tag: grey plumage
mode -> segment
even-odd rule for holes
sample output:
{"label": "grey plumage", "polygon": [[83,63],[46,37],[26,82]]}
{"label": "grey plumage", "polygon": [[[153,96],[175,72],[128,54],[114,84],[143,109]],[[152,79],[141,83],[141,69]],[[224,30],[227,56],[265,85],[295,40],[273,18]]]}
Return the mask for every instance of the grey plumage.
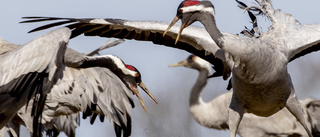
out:
{"label": "grey plumage", "polygon": [[[309,25],[300,25],[292,16],[273,10],[272,6],[266,1],[259,1],[261,6],[273,24],[267,33],[262,33],[260,39],[250,38],[242,38],[232,34],[219,32],[216,27],[214,19],[214,12],[213,5],[207,1],[200,2],[200,6],[195,8],[202,11],[186,13],[189,15],[199,15],[198,18],[194,17],[188,22],[184,19],[182,27],[184,32],[180,35],[179,28],[175,26],[173,31],[169,31],[164,37],[158,36],[165,33],[158,22],[137,22],[111,19],[79,19],[61,18],[31,17],[29,22],[45,21],[52,20],[63,20],[60,22],[51,24],[35,29],[35,31],[67,23],[73,23],[66,26],[73,30],[73,36],[84,34],[90,36],[115,37],[125,37],[132,39],[147,40],[162,44],[168,45],[173,47],[174,42],[171,38],[181,35],[177,41],[178,49],[179,45],[187,43],[182,49],[186,50],[200,56],[214,64],[216,72],[219,73],[214,76],[220,76],[223,74],[227,78],[232,70],[233,75],[232,82],[233,86],[238,85],[235,89],[234,100],[231,106],[232,110],[230,118],[237,119],[228,121],[233,122],[230,135],[235,136],[237,126],[244,112],[251,112],[258,115],[267,116],[271,115],[286,106],[302,123],[305,127],[302,109],[298,104],[290,78],[288,74],[286,65],[292,60],[301,56],[320,49],[318,45],[319,35],[319,24]],[[204,41],[208,37],[204,34],[199,34],[196,29],[185,29],[184,28],[196,21],[195,19],[208,19],[212,21],[203,22],[216,43],[209,41]],[[205,50],[212,53],[213,58],[208,59],[205,55],[206,51],[199,53],[198,49],[201,51]],[[198,35],[191,38],[187,37],[191,34],[185,31],[192,31],[193,33]],[[178,12],[187,12],[192,10],[185,9],[181,10],[179,6]],[[281,31],[283,25],[291,29]],[[275,89],[271,92],[266,92],[268,89]],[[290,31],[290,34],[282,33],[282,32]],[[301,32],[306,35],[300,37]],[[256,91],[261,91],[258,96]],[[150,26],[142,26],[148,23]],[[121,30],[127,30],[122,34]],[[270,96],[279,95],[275,98]],[[205,13],[207,16],[200,16]],[[131,35],[122,35],[124,34],[133,34]],[[242,55],[240,52],[246,52]],[[177,17],[176,21],[181,17]],[[242,109],[244,105],[246,109]],[[283,91],[281,93],[276,91]]]}
{"label": "grey plumage", "polygon": [[48,125],[44,125],[45,127],[46,132],[47,136],[52,137],[58,136],[59,135],[61,131],[65,133],[68,137],[75,137],[76,135],[76,131],[75,131],[78,126],[80,126],[80,113],[74,113],[76,114],[67,115],[63,115],[58,117],[54,117],[51,123],[45,123]]}
{"label": "grey plumage", "polygon": [[[98,114],[102,117],[106,116],[107,118],[116,130],[116,134],[120,137],[123,131],[124,136],[129,136],[131,133],[131,109],[134,105],[132,99],[132,95],[135,93],[139,93],[136,87],[139,86],[145,90],[149,95],[155,99],[149,91],[145,87],[141,80],[141,74],[133,67],[129,65],[126,66],[122,60],[112,55],[102,56],[110,58],[109,64],[103,63],[105,67],[96,67],[81,69],[80,66],[87,62],[90,62],[90,58],[96,58],[94,57],[87,56],[69,48],[65,52],[65,58],[67,67],[65,68],[63,78],[59,80],[53,87],[47,97],[41,122],[45,127],[45,129],[49,130],[50,135],[56,135],[59,130],[64,131],[69,136],[74,136],[75,127],[77,127],[79,117],[74,113],[83,112],[84,117],[90,116],[94,114]],[[31,133],[33,130],[32,123],[30,115],[31,111],[30,107],[26,108],[26,106],[21,109],[14,120],[21,121],[16,125],[8,125],[11,129],[15,128],[17,130],[10,133],[18,134],[19,125],[25,125]],[[1,45],[10,49],[13,49],[18,46],[13,44]],[[125,84],[135,84],[131,86],[129,86]],[[115,70],[116,74],[110,71]],[[103,48],[99,48],[99,50],[103,50]],[[62,127],[58,127],[58,125],[62,125]],[[109,67],[111,70],[107,69]]]}
{"label": "grey plumage", "polygon": [[[71,33],[68,28],[60,28],[35,39],[27,44],[19,47],[10,52],[6,49],[7,54],[3,55],[0,59],[1,64],[0,75],[0,120],[0,128],[3,128],[11,119],[19,109],[34,97],[36,97],[35,101],[32,105],[32,114],[36,121],[39,119],[42,111],[46,95],[59,78],[62,78],[62,73],[65,66],[63,60],[63,56]],[[0,44],[11,45],[4,41],[2,38]]]}
{"label": "grey plumage", "polygon": [[[292,84],[290,76],[287,71],[287,65],[289,61],[308,53],[319,50],[318,46],[320,28],[320,24],[302,25],[298,22],[290,15],[278,10],[273,10],[270,1],[257,1],[261,7],[261,10],[273,23],[268,32],[262,33],[259,38],[254,38],[240,37],[236,35],[221,33],[216,25],[215,18],[214,7],[210,1],[186,1],[182,2],[178,8],[176,18],[172,21],[173,25],[177,20],[181,19],[182,25],[180,32],[194,22],[199,21],[203,24],[213,40],[217,43],[218,47],[225,52],[226,61],[232,70],[232,79],[233,93],[230,105],[228,122],[230,129],[230,136],[235,137],[240,121],[242,120],[243,114],[248,112],[260,116],[269,117],[283,108],[287,108],[297,119],[305,129],[310,137],[312,134],[305,121],[304,111],[298,101]],[[308,32],[308,34],[301,36],[302,32]]]}
{"label": "grey plumage", "polygon": [[[208,102],[202,101],[201,97],[202,89],[206,86],[207,82],[207,77],[211,71],[210,64],[202,59],[194,55],[190,55],[187,59],[177,63],[170,65],[170,67],[175,67],[182,66],[200,71],[196,83],[194,84],[190,94],[190,101],[189,103],[190,107],[190,111],[196,121],[201,125],[210,128],[221,130],[228,129],[228,115],[227,117],[229,105],[231,101],[232,95],[232,91],[227,92],[222,94]],[[285,108],[269,117],[261,117],[251,114],[245,114],[239,126],[238,134],[243,137],[261,137],[288,136],[306,136],[308,135],[300,124],[296,119],[286,108]],[[320,101],[319,99],[308,98],[299,101],[307,113],[307,124],[312,127],[312,131],[313,135],[318,136],[320,130],[316,128],[318,128],[319,113],[317,113],[320,109],[319,103]]]}
{"label": "grey plumage", "polygon": [[175,38],[179,31],[179,26],[175,26],[164,37],[163,35],[166,29],[169,24],[168,22],[150,21],[134,21],[118,19],[112,19],[108,18],[104,19],[86,18],[87,19],[67,18],[45,17],[25,17],[26,21],[21,22],[23,23],[27,23],[45,21],[58,21],[41,27],[34,30],[36,31],[53,27],[61,25],[67,25],[67,27],[71,28],[73,37],[83,34],[87,36],[113,37],[117,38],[132,39],[140,41],[152,41],[153,43],[175,48],[181,49],[189,52],[201,57],[207,60],[215,66],[216,76],[220,76],[224,74],[226,80],[228,76],[228,70],[224,69],[222,60],[216,57],[221,55],[221,52],[217,46],[210,46],[212,45],[216,45],[213,40],[209,36],[205,29],[198,27],[191,26],[185,30],[178,42],[175,45]]}
{"label": "grey plumage", "polygon": [[[128,136],[131,132],[131,107],[135,107],[134,106],[132,99],[133,92],[128,89],[122,82],[118,77],[109,70],[105,68],[100,68],[74,69],[67,67],[64,73],[64,77],[54,86],[45,103],[45,107],[43,112],[43,116],[42,123],[47,128],[45,129],[50,129],[51,123],[54,123],[58,116],[75,114],[81,112],[83,113],[83,116],[89,116],[95,113],[106,116],[110,123],[114,126],[119,126],[121,129],[117,132],[123,132]],[[25,112],[25,109],[21,109],[18,114],[24,122],[29,131],[32,131],[32,127],[29,119],[31,119],[30,114],[30,110]]]}

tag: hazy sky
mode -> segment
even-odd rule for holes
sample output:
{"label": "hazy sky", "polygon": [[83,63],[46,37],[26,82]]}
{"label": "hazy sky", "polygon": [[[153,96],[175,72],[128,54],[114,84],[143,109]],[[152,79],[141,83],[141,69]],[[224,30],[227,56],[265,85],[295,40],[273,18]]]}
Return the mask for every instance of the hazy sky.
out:
{"label": "hazy sky", "polygon": [[[116,46],[101,53],[106,54],[113,54],[118,56],[123,59],[125,63],[133,65],[138,68],[142,75],[142,79],[149,89],[155,96],[160,104],[155,105],[147,95],[142,95],[146,105],[148,112],[144,112],[137,99],[134,100],[136,105],[132,112],[133,128],[132,137],[177,137],[228,136],[228,131],[219,131],[200,126],[195,121],[190,114],[188,108],[188,104],[189,92],[196,79],[198,73],[194,70],[183,68],[167,68],[168,65],[186,58],[190,54],[184,51],[153,44],[150,42],[140,42],[129,40],[119,46]],[[47,32],[43,31],[31,34],[27,34],[28,31],[40,25],[41,24],[19,24],[22,16],[49,16],[64,17],[93,18],[116,18],[132,20],[154,20],[171,22],[176,13],[176,9],[181,1],[165,0],[117,0],[113,1],[103,0],[38,0],[28,1],[8,0],[1,3],[0,13],[2,23],[0,25],[0,36],[12,43],[19,44],[23,44]],[[318,58],[320,57],[318,52],[298,59],[289,64],[289,69],[295,88],[298,98],[315,97],[320,98],[320,94],[315,90],[319,88],[320,82],[318,77],[320,73]],[[237,3],[233,0],[217,0],[212,2],[215,6],[217,25],[222,32],[239,33],[245,26],[250,26],[247,14],[237,7]],[[278,0],[273,2],[275,8],[279,8],[291,14],[303,24],[320,22],[319,10],[320,1],[316,0],[293,1],[291,0]],[[80,128],[78,128],[76,136],[81,137],[86,137],[90,135],[95,135],[96,137],[109,136],[114,136],[114,132],[111,124],[107,121],[101,124],[90,125],[88,120],[82,120]],[[89,52],[101,45],[108,40],[107,38],[91,37],[85,37],[81,36],[70,40],[69,47],[84,53]],[[208,85],[203,92],[204,100],[208,101],[220,94],[226,91],[227,82],[220,79],[210,79]],[[263,26],[263,31],[266,31],[267,20],[264,18],[259,18],[260,25]],[[253,1],[245,0],[248,5]],[[22,137],[29,135],[24,133]]]}

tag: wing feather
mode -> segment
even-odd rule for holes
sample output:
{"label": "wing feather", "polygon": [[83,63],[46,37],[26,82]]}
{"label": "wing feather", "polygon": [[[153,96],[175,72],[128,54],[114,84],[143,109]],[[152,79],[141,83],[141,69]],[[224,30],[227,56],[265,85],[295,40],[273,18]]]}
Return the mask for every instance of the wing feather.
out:
{"label": "wing feather", "polygon": [[[320,48],[320,23],[310,24],[301,24],[290,14],[284,12],[280,10],[275,10],[273,14],[273,19],[275,20],[270,28],[270,30],[261,36],[261,39],[267,39],[271,42],[274,42],[273,45],[281,46],[281,50],[285,52],[288,59],[290,61],[310,53],[313,52],[318,51]],[[279,44],[278,42],[284,42]]]}
{"label": "wing feather", "polygon": [[116,38],[131,39],[143,41],[152,41],[153,43],[175,48],[181,49],[187,51],[204,59],[207,60],[215,66],[216,72],[218,76],[222,76],[223,72],[224,66],[221,59],[224,59],[224,54],[217,54],[218,51],[221,51],[212,39],[204,28],[192,26],[189,27],[184,30],[177,44],[175,44],[175,40],[177,35],[180,28],[178,25],[173,26],[167,34],[163,36],[164,31],[165,31],[169,24],[168,22],[148,21],[133,21],[118,19],[109,19],[111,18],[104,19],[84,18],[86,19],[68,18],[44,17],[24,17],[28,20],[21,22],[24,23],[32,22],[49,21],[56,21],[58,24],[52,23],[47,26],[42,26],[31,31],[32,32],[53,27],[62,25],[64,19],[67,23],[69,21],[73,24],[65,25],[72,30],[72,38],[82,34],[86,36],[114,37]]}
{"label": "wing feather", "polygon": [[118,77],[109,70],[104,68],[93,68],[100,74],[99,76],[101,80],[103,87],[103,92],[99,93],[98,98],[99,96],[97,104],[101,110],[105,115],[111,124],[112,123],[113,123],[119,126],[123,131],[124,132],[130,132],[126,134],[131,134],[131,109],[134,105],[132,99],[133,94],[122,82]]}
{"label": "wing feather", "polygon": [[79,119],[80,119],[80,115],[79,113],[75,113],[75,114],[59,116],[54,118],[52,123],[49,124],[51,125],[45,125],[46,127],[47,132],[47,136],[49,135],[53,136],[57,135],[56,136],[62,131],[69,137],[75,137],[75,133],[76,133],[75,129],[79,126],[80,126]]}
{"label": "wing feather", "polygon": [[45,99],[47,94],[58,79],[62,77],[62,71],[64,67],[63,61],[63,57],[71,32],[68,28],[61,28],[48,33],[42,36],[37,38],[24,46],[20,46],[14,50],[3,55],[0,59],[1,64],[0,73],[0,109],[1,116],[0,128],[2,128],[14,115],[22,106],[27,104],[29,100],[36,95],[39,96],[32,106],[32,114],[35,118],[35,121],[41,117]]}
{"label": "wing feather", "polygon": [[122,82],[119,78],[108,69],[104,68],[97,68],[75,69],[66,67],[63,79],[59,80],[53,88],[46,101],[46,107],[43,114],[43,118],[47,121],[52,121],[52,116],[67,115],[81,111],[87,116],[95,113],[106,116],[110,123],[120,126],[122,130],[131,131],[131,109],[133,106],[133,102],[131,98],[133,94]]}
{"label": "wing feather", "polygon": [[289,25],[286,32],[285,31],[285,35],[283,38],[286,43],[288,54],[289,59],[290,61],[307,54],[320,50],[320,23],[316,23],[318,24],[299,24]]}

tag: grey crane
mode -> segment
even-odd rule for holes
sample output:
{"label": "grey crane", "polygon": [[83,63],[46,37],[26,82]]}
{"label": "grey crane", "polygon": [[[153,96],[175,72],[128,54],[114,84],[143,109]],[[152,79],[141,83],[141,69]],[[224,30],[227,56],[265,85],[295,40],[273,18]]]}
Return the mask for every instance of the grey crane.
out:
{"label": "grey crane", "polygon": [[[0,77],[0,128],[2,128],[10,121],[20,108],[29,102],[35,96],[34,102],[32,105],[32,116],[34,117],[35,121],[39,119],[43,108],[46,95],[57,81],[57,80],[63,76],[63,70],[65,66],[63,59],[67,44],[71,34],[70,30],[67,28],[60,28],[35,39],[32,41],[9,52],[1,56],[0,61],[1,62]],[[1,45],[8,45],[8,43],[1,38]],[[38,125],[34,125],[36,129]],[[6,47],[4,50],[8,50]]]}
{"label": "grey crane", "polygon": [[[268,32],[262,33],[259,38],[254,38],[240,37],[236,35],[226,34],[222,34],[216,26],[214,8],[213,4],[209,1],[184,1],[179,5],[176,16],[172,22],[172,25],[180,19],[182,22],[180,33],[185,28],[196,21],[200,21],[205,27],[212,38],[217,44],[229,57],[229,66],[232,70],[232,79],[233,93],[230,105],[228,122],[230,130],[230,136],[234,137],[244,113],[248,112],[259,116],[263,116],[267,117],[272,115],[285,107],[293,114],[306,130],[309,136],[313,136],[312,135],[306,124],[303,110],[297,99],[291,80],[290,76],[287,71],[287,65],[289,61],[300,55],[298,54],[309,49],[318,46],[318,42],[320,38],[320,24],[303,25],[298,22],[290,15],[285,13],[280,10],[273,10],[271,1],[257,1],[261,6],[260,10],[272,21],[272,25]],[[307,35],[297,35],[305,32]],[[179,40],[179,33],[177,38]],[[167,28],[170,29],[171,25]]]}
{"label": "grey crane", "polygon": [[[43,117],[42,122],[46,129],[50,129],[54,121],[60,121],[60,118],[54,118],[59,116],[75,114],[82,111],[84,118],[94,114],[99,114],[101,118],[106,117],[112,125],[114,127],[117,137],[120,137],[123,131],[123,136],[129,136],[131,133],[131,107],[135,107],[132,100],[133,91],[128,89],[122,81],[116,75],[106,68],[90,68],[78,70],[66,67],[64,78],[56,84],[48,95],[43,112]],[[19,111],[18,115],[30,132],[32,132],[32,126],[30,114],[30,109],[26,110],[24,107]],[[137,80],[136,86],[141,82],[141,77],[132,77]],[[74,132],[65,133],[71,136],[74,136]],[[77,123],[71,121],[71,126],[75,127],[74,123]],[[91,118],[91,122],[95,121]]]}
{"label": "grey crane", "polygon": [[[117,136],[121,136],[121,133],[124,132],[124,136],[129,136],[131,132],[131,111],[130,106],[134,106],[131,96],[135,94],[146,112],[146,109],[139,92],[136,86],[140,86],[157,104],[156,100],[141,80],[141,74],[136,68],[130,65],[126,65],[121,59],[113,55],[109,55],[97,56],[103,60],[100,61],[94,57],[87,56],[69,48],[68,48],[65,54],[65,59],[67,67],[65,69],[63,78],[54,85],[50,94],[49,94],[45,104],[43,119],[46,125],[52,126],[50,122],[53,121],[61,121],[61,118],[52,118],[61,115],[67,115],[79,112],[80,111],[84,112],[84,116],[90,116],[92,111],[99,114],[102,116],[106,116],[115,129]],[[31,110],[30,107],[26,108],[24,107],[19,112],[16,120],[21,122],[15,122],[27,126],[27,127],[31,133],[33,130],[30,114]],[[101,47],[88,54],[92,55],[97,53],[107,47],[113,46],[122,42],[124,40],[113,40],[115,41],[110,41]],[[7,42],[1,45],[4,49],[1,54],[6,54],[15,48],[20,46]],[[13,129],[19,129],[19,124],[12,124],[11,128]],[[73,130],[67,129],[69,135],[74,135]],[[103,66],[101,67],[87,68],[91,66],[99,66]],[[80,67],[82,69],[78,69],[80,65],[85,65]],[[13,134],[19,133],[17,130]],[[93,60],[98,62],[89,62]]]}
{"label": "grey crane", "polygon": [[[228,129],[228,111],[229,105],[231,101],[232,95],[232,91],[227,92],[222,94],[208,102],[204,102],[201,97],[202,90],[206,86],[207,82],[207,77],[211,72],[211,68],[210,63],[194,55],[190,55],[188,58],[182,61],[169,65],[169,67],[175,67],[182,66],[200,71],[197,80],[193,86],[191,92],[189,96],[189,109],[192,115],[197,122],[201,125],[210,128],[221,130]],[[286,136],[306,136],[308,135],[304,129],[296,119],[286,108],[285,108],[269,117],[261,117],[251,114],[244,114],[243,119],[240,124],[237,132],[240,136],[245,137],[251,137]],[[316,128],[319,127],[319,115],[320,105],[319,107],[320,100],[312,98],[307,98],[300,101],[304,110],[307,112],[307,124],[312,127],[312,131],[313,135],[318,136],[320,132],[320,130]]]}
{"label": "grey crane", "polygon": [[66,64],[68,67],[80,69],[94,67],[100,67],[107,68],[121,79],[121,80],[126,86],[129,89],[138,97],[140,103],[146,112],[146,109],[141,97],[139,91],[137,87],[137,82],[139,82],[138,85],[139,86],[157,103],[156,99],[155,98],[152,94],[146,87],[142,81],[137,81],[141,78],[140,74],[137,69],[130,65],[126,65],[121,59],[113,55],[90,56],[85,55],[78,52],[70,48],[68,48],[65,55],[65,60]]}
{"label": "grey crane", "polygon": [[[234,93],[237,93],[234,96],[238,101],[234,100],[231,106],[230,114],[231,130],[231,135],[234,136],[243,113],[249,109],[244,110],[243,103],[245,103],[246,108],[250,108],[250,112],[260,115],[269,116],[286,106],[291,112],[295,114],[305,127],[302,109],[300,109],[296,113],[294,107],[302,108],[298,105],[290,78],[287,72],[286,64],[294,59],[319,49],[316,41],[320,38],[315,34],[319,33],[317,24],[309,25],[302,25],[295,21],[292,16],[277,10],[274,12],[271,6],[268,2],[264,1],[260,2],[262,9],[267,9],[273,24],[269,31],[261,34],[260,38],[244,38],[228,33],[219,32],[218,36],[230,37],[235,39],[228,39],[223,43],[215,44],[216,39],[212,39],[210,34],[205,33],[203,29],[195,27],[189,26],[192,22],[182,22],[182,27],[173,26],[172,31],[168,31],[167,35],[162,36],[165,32],[163,26],[169,23],[157,22],[130,21],[115,19],[84,19],[66,18],[44,17],[26,17],[26,19],[31,19],[23,22],[37,22],[44,21],[57,20],[59,21],[31,30],[36,31],[56,26],[67,24],[66,26],[72,29],[72,38],[81,34],[89,36],[114,37],[130,39],[152,41],[156,44],[162,44],[168,46],[186,50],[207,60],[215,66],[216,76],[220,76],[224,73],[225,78],[229,76],[230,72],[235,73],[240,75],[233,75],[232,83],[233,87],[237,81],[237,88]],[[278,101],[275,97],[271,104],[267,105],[261,100],[266,98],[255,95],[254,92],[249,94],[254,96],[257,103],[246,101],[242,101],[248,99],[239,99],[240,93],[237,89],[244,87],[252,89],[260,87],[264,87],[264,89],[274,88],[286,88],[286,90],[281,90],[283,94],[276,92],[276,94],[269,92],[257,92],[260,93],[267,93],[270,95],[282,94],[278,97]],[[214,19],[214,10],[212,4],[207,1],[200,2],[196,1],[190,3],[181,10],[184,16],[191,15],[197,15],[203,19]],[[243,64],[244,59],[234,55],[240,51],[248,52],[251,54],[245,54],[249,63]],[[286,30],[291,34],[283,34],[279,33],[282,25],[288,22],[288,27],[293,28]],[[249,51],[259,52],[263,56],[273,56],[269,58],[258,58]],[[307,34],[297,38],[296,34],[303,32]],[[215,23],[209,21],[213,28],[216,28]],[[285,54],[277,52],[280,48]],[[175,43],[174,37],[180,36]],[[273,78],[270,74],[278,76]],[[191,6],[196,8],[186,9]],[[199,11],[190,13],[187,11],[194,11]],[[275,16],[281,19],[275,20]],[[273,43],[278,41],[280,45]],[[241,77],[246,74],[249,77]],[[238,111],[232,111],[237,107]],[[268,109],[273,110],[265,113]],[[277,83],[275,87],[272,82]],[[256,83],[249,83],[254,80]],[[247,45],[252,45],[249,49]],[[207,52],[210,56],[205,56]],[[261,67],[259,69],[253,66]],[[275,58],[281,60],[273,60]],[[270,72],[268,70],[276,70]],[[287,101],[295,101],[292,103]],[[258,84],[263,84],[257,87]],[[226,46],[221,47],[222,44]],[[246,80],[239,80],[241,78]],[[280,97],[282,99],[279,103]],[[177,21],[179,18],[174,19]]]}

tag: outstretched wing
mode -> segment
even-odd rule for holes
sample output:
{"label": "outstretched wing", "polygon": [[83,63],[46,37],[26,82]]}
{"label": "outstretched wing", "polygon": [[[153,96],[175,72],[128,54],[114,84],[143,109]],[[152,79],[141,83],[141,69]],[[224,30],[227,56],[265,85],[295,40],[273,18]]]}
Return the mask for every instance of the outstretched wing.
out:
{"label": "outstretched wing", "polygon": [[97,105],[99,108],[107,118],[109,121],[114,126],[116,134],[121,136],[122,132],[125,136],[130,136],[131,134],[131,110],[134,106],[132,99],[133,94],[124,84],[117,76],[108,69],[102,68],[94,68],[95,70],[98,74],[103,86],[102,85],[102,90],[103,92],[98,93],[98,98]]}
{"label": "outstretched wing", "polygon": [[62,77],[62,72],[64,67],[63,56],[66,49],[66,45],[70,37],[71,31],[67,28],[60,28],[62,29],[55,30],[36,39],[27,44],[16,49],[6,54],[0,58],[1,65],[0,70],[0,112],[2,117],[0,128],[4,126],[15,114],[18,110],[30,100],[33,96],[38,95],[38,100],[33,105],[33,114],[36,120],[42,112],[42,111],[46,95],[58,79]]}
{"label": "outstretched wing", "polygon": [[[290,14],[284,12],[279,9],[273,9],[271,1],[256,1],[259,6],[255,5],[256,6],[248,6],[242,2],[236,0],[239,4],[240,8],[248,11],[249,12],[259,12],[255,15],[265,15],[273,23],[269,28],[268,32],[262,34],[260,38],[264,40],[268,40],[272,44],[279,47],[282,52],[284,52],[290,62],[295,59],[310,53],[320,50],[320,23],[312,24],[301,24]],[[254,15],[250,15],[250,18],[253,19]]]}
{"label": "outstretched wing", "polygon": [[249,7],[245,9],[254,12],[259,12],[258,14],[262,13],[268,17],[272,23],[271,27],[269,27],[269,31],[261,35],[260,39],[266,39],[270,41],[273,45],[282,47],[278,47],[287,55],[289,62],[295,59],[310,53],[320,50],[320,23],[310,24],[302,24],[295,19],[292,15],[284,12],[279,9],[274,10],[270,1],[263,1],[260,4],[260,8],[255,6]]}
{"label": "outstretched wing", "polygon": [[222,76],[223,72],[223,64],[221,60],[221,56],[216,52],[221,50],[217,46],[204,28],[197,27],[191,26],[185,29],[182,34],[177,44],[174,44],[177,35],[180,28],[181,27],[176,25],[170,29],[170,30],[164,37],[163,34],[169,24],[168,22],[148,21],[133,21],[118,19],[101,19],[87,18],[83,19],[71,18],[40,17],[24,17],[24,19],[29,19],[21,23],[26,23],[46,21],[56,21],[56,22],[36,28],[30,32],[46,29],[57,26],[64,25],[72,30],[72,38],[82,34],[86,36],[114,37],[124,39],[132,39],[142,41],[152,41],[153,43],[175,48],[181,49],[187,51],[204,59],[208,61],[215,66],[215,70],[218,75]]}
{"label": "outstretched wing", "polygon": [[291,61],[295,59],[310,53],[313,52],[320,50],[320,23],[312,24],[301,24],[291,15],[280,10],[275,10],[273,17],[278,21],[274,23],[273,23],[271,27],[270,34],[277,38],[273,39],[275,40],[278,38],[282,39],[285,43],[285,47],[281,47],[287,52],[288,59]]}
{"label": "outstretched wing", "polygon": [[320,50],[320,23],[316,24],[314,24],[298,25],[292,26],[288,28],[288,33],[286,37],[284,37],[285,40],[289,49],[288,52],[290,62],[291,61],[295,59],[310,53]]}
{"label": "outstretched wing", "polygon": [[134,106],[131,98],[133,94],[131,92],[122,82],[119,78],[108,69],[104,68],[92,68],[80,69],[66,68],[63,79],[58,81],[56,85],[53,88],[46,101],[46,106],[43,115],[44,120],[50,122],[53,118],[55,116],[72,114],[81,111],[83,112],[83,117],[85,118],[92,115],[96,113],[100,115],[106,116],[107,118],[114,127],[118,129],[116,132],[122,133],[130,135],[131,133],[131,108]]}

